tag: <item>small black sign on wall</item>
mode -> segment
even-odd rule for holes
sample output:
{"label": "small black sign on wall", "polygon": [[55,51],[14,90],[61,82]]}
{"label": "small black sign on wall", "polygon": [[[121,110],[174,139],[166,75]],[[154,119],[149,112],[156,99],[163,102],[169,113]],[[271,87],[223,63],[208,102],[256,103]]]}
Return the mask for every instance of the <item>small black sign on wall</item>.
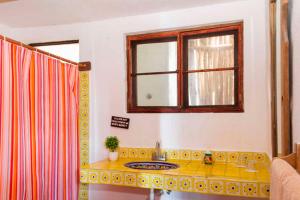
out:
{"label": "small black sign on wall", "polygon": [[114,127],[127,129],[129,128],[129,124],[130,120],[129,118],[118,117],[116,116],[112,116],[111,121],[111,126]]}

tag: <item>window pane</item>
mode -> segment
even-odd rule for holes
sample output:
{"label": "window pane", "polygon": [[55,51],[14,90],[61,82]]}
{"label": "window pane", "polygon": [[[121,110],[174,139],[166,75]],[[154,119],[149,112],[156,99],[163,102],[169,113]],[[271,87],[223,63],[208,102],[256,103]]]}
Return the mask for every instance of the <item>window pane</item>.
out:
{"label": "window pane", "polygon": [[189,105],[192,106],[218,105],[234,105],[234,101],[235,97],[234,92],[234,70],[228,71],[220,71],[208,72],[192,73],[188,74],[188,85]]}
{"label": "window pane", "polygon": [[169,71],[173,71],[177,70],[177,42],[162,42],[160,43],[138,44],[137,47],[137,73],[156,72]]}
{"label": "window pane", "polygon": [[165,74],[161,75],[153,75],[137,76],[137,106],[177,106],[177,74]]}
{"label": "window pane", "polygon": [[195,39],[188,39],[188,70],[200,70],[204,69],[223,68],[227,68],[234,67],[234,35],[226,35],[222,36],[210,37]]}

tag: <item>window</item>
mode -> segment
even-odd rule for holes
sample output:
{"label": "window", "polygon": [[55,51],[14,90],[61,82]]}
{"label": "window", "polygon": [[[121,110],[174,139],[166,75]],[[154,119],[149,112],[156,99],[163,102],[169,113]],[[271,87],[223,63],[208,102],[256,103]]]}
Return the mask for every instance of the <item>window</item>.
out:
{"label": "window", "polygon": [[243,112],[243,23],[230,24],[186,30],[182,30],[127,36],[127,68],[128,83],[127,100],[128,112],[218,112]]}
{"label": "window", "polygon": [[79,62],[79,41],[77,40],[70,40],[68,41],[51,42],[41,43],[36,43],[30,44],[30,45],[43,51],[48,52],[55,55],[75,62]]}

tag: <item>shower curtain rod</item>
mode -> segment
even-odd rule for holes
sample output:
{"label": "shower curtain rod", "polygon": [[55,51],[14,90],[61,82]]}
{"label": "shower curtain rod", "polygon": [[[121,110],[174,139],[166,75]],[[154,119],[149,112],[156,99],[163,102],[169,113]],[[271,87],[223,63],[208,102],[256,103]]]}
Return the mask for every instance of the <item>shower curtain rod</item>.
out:
{"label": "shower curtain rod", "polygon": [[18,45],[31,50],[34,51],[44,54],[45,54],[56,59],[64,61],[64,62],[79,66],[81,64],[61,57],[47,52],[41,50],[34,47],[30,46],[18,41],[12,39],[4,36],[2,35],[0,35],[0,39],[1,39],[8,42]]}

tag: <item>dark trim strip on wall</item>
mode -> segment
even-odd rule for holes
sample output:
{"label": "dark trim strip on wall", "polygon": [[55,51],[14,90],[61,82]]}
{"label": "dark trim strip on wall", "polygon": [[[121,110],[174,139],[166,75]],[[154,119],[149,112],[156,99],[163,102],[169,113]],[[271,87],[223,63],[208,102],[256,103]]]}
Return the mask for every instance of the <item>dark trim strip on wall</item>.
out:
{"label": "dark trim strip on wall", "polygon": [[60,41],[46,42],[38,43],[34,43],[28,44],[33,47],[48,46],[56,45],[71,44],[75,44],[79,43],[79,40],[68,40],[64,41]]}

